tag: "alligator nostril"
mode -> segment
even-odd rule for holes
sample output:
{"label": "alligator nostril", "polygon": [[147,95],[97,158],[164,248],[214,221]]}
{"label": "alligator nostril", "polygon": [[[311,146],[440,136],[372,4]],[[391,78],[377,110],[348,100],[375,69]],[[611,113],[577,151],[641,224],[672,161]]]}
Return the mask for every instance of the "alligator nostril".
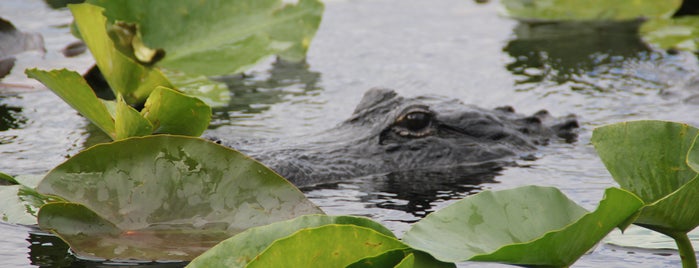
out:
{"label": "alligator nostril", "polygon": [[[524,123],[533,124],[541,124],[542,122],[540,118],[536,116],[532,116],[523,118]],[[539,114],[538,112],[537,114]]]}
{"label": "alligator nostril", "polygon": [[513,107],[508,105],[504,106],[503,106],[495,108],[495,110],[502,111],[508,113],[514,113],[515,111]]}
{"label": "alligator nostril", "polygon": [[550,114],[547,110],[543,109],[538,111],[534,114],[534,116],[539,117],[543,117],[550,116]]}

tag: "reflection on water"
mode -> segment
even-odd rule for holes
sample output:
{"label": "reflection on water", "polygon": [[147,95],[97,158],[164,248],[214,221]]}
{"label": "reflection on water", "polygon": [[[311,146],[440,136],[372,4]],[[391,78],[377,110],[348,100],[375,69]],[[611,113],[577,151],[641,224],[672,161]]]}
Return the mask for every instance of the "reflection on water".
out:
{"label": "reflection on water", "polygon": [[[412,170],[375,175],[358,178],[343,183],[323,184],[301,189],[313,196],[313,191],[321,189],[341,189],[343,184],[352,184],[357,192],[364,193],[356,198],[361,202],[378,208],[402,211],[414,215],[416,220],[435,210],[435,204],[441,202],[449,200],[457,200],[481,191],[483,183],[497,183],[495,178],[503,168],[503,163],[492,162],[475,165],[467,165],[437,170]],[[410,219],[404,222],[412,222]]]}
{"label": "reflection on water", "polygon": [[570,83],[572,89],[590,89],[602,91],[613,89],[615,87],[597,81],[606,78],[637,80],[646,87],[650,84],[658,83],[662,84],[663,80],[646,77],[642,68],[627,70],[623,69],[641,62],[654,61],[661,57],[660,53],[651,51],[642,42],[637,32],[640,22],[635,22],[621,23],[553,23],[535,24],[519,23],[514,30],[514,38],[503,48],[515,61],[506,65],[507,70],[520,77],[516,83],[522,86],[526,89],[535,88],[547,83],[562,84]]}
{"label": "reflection on water", "polygon": [[312,94],[321,89],[318,85],[321,75],[319,72],[309,70],[309,65],[305,62],[294,63],[277,59],[268,71],[263,73],[255,72],[249,74],[224,77],[218,79],[222,82],[226,83],[230,90],[232,95],[229,105],[223,109],[219,109],[214,112],[215,123],[210,127],[214,128],[219,125],[229,123],[230,118],[235,117],[240,114],[249,114],[260,113],[269,109],[271,105],[287,101],[290,96],[297,96],[301,95]]}
{"label": "reflection on water", "polygon": [[[22,107],[10,106],[6,104],[0,104],[0,131],[4,131],[9,129],[18,128],[26,122],[26,118],[21,114],[22,110]],[[2,143],[2,139],[0,137],[0,144]]]}

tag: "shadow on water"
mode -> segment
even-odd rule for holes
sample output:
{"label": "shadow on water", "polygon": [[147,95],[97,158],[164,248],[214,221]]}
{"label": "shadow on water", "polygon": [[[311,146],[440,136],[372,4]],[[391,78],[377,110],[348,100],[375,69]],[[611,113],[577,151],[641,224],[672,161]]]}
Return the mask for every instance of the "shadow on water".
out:
{"label": "shadow on water", "polygon": [[534,24],[520,23],[513,29],[514,37],[502,50],[512,57],[514,61],[506,65],[507,70],[521,78],[515,84],[526,89],[539,87],[543,84],[552,84],[557,85],[571,83],[572,90],[585,89],[591,89],[601,91],[607,91],[611,87],[591,81],[610,77],[635,80],[645,85],[658,83],[652,79],[646,79],[643,75],[625,73],[624,68],[637,62],[652,61],[661,54],[650,50],[641,40],[637,32],[640,22],[634,21],[621,23],[542,23]]}

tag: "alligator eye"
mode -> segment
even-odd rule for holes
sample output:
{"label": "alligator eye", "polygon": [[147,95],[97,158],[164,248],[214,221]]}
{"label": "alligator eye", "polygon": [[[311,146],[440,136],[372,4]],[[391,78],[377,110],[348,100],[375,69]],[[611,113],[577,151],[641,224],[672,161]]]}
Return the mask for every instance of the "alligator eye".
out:
{"label": "alligator eye", "polygon": [[410,109],[407,113],[405,113],[399,117],[394,124],[393,130],[399,135],[405,137],[423,137],[428,135],[432,132],[430,127],[432,124],[433,115],[427,108],[421,107]]}
{"label": "alligator eye", "polygon": [[403,125],[409,130],[414,132],[418,132],[426,128],[430,125],[431,115],[427,113],[423,112],[411,112],[404,117]]}

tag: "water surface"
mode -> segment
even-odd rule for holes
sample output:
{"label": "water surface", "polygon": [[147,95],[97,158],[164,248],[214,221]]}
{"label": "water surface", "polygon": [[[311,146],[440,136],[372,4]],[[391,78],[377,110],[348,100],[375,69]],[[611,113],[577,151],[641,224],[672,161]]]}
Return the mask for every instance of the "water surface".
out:
{"label": "water surface", "polygon": [[[647,48],[635,34],[635,24],[603,25],[525,25],[498,15],[498,2],[480,5],[466,0],[357,0],[353,1],[328,1],[320,28],[311,46],[306,64],[287,64],[270,59],[259,64],[245,76],[227,79],[233,96],[228,107],[215,110],[215,118],[207,134],[224,137],[269,138],[301,144],[305,136],[333,126],[349,116],[365,91],[372,87],[388,87],[405,96],[439,94],[488,108],[511,104],[519,112],[528,114],[547,108],[553,115],[578,114],[581,125],[580,136],[576,143],[554,142],[536,152],[537,161],[520,161],[521,167],[448,180],[430,177],[421,180],[392,176],[371,176],[344,182],[305,188],[306,194],[329,214],[366,215],[387,225],[399,236],[421,217],[467,195],[488,189],[505,189],[531,184],[558,187],[573,200],[588,209],[593,209],[602,197],[603,190],[615,184],[597,157],[589,141],[592,129],[601,125],[634,119],[666,119],[699,125],[694,98],[698,92],[691,79],[697,74],[697,58],[687,53],[673,55]],[[104,141],[105,137],[59,99],[34,81],[25,78],[21,70],[26,67],[58,68],[64,66],[82,72],[92,64],[89,54],[67,59],[59,52],[74,40],[65,26],[72,20],[67,10],[53,10],[39,0],[24,1],[14,0],[0,2],[0,16],[11,21],[22,31],[43,33],[47,46],[47,54],[28,52],[19,57],[16,69],[0,85],[0,171],[11,174],[42,174],[87,146]],[[19,267],[44,265],[65,266],[93,266],[89,261],[76,261],[62,242],[28,227],[0,224],[4,239],[0,243],[0,267]],[[574,267],[656,267],[681,265],[676,252],[633,249],[602,244],[576,263]],[[463,267],[483,267],[483,263],[464,263]]]}

